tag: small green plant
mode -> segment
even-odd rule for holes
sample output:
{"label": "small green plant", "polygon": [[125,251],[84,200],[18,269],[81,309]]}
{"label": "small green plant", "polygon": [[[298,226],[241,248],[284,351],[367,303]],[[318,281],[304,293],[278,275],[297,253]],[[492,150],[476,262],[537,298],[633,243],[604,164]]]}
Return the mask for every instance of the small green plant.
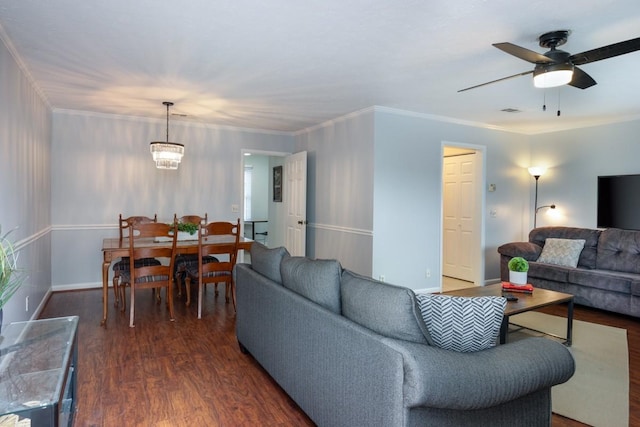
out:
{"label": "small green plant", "polygon": [[23,272],[17,266],[18,255],[15,250],[13,243],[7,238],[11,231],[0,237],[0,308],[1,310],[4,306],[17,290],[21,286],[25,279]]}
{"label": "small green plant", "polygon": [[178,230],[179,231],[183,232],[187,232],[191,235],[193,235],[197,232],[198,228],[198,225],[193,223],[183,223],[179,222],[177,226]]}
{"label": "small green plant", "polygon": [[529,266],[527,260],[521,257],[513,257],[508,263],[508,267],[510,271],[521,272],[528,272]]}

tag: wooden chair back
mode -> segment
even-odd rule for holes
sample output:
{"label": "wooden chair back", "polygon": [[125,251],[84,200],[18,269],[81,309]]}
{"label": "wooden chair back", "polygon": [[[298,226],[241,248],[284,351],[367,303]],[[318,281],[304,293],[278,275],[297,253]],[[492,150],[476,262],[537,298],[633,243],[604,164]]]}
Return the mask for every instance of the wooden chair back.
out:
{"label": "wooden chair back", "polygon": [[[233,269],[236,263],[237,258],[240,230],[240,221],[238,217],[236,223],[226,222],[213,222],[199,227],[198,234],[198,287],[199,291],[198,298],[198,318],[201,318],[202,296],[202,288],[208,283],[225,283],[227,287],[227,295],[231,294],[232,300],[235,308],[235,294],[233,278]],[[203,257],[212,256],[218,259],[218,262],[211,262],[203,263]]]}
{"label": "wooden chair back", "polygon": [[205,225],[208,221],[207,217],[207,213],[205,213],[203,217],[196,215],[186,215],[179,218],[178,219],[177,214],[174,214],[174,222],[185,223],[189,223]]}
{"label": "wooden chair back", "polygon": [[[139,222],[130,225],[130,235],[138,238],[129,239],[130,283],[131,291],[130,327],[134,327],[135,288],[166,288],[171,321],[174,321],[173,310],[173,272],[177,238],[177,225],[154,222]],[[153,244],[141,246],[136,244],[140,242],[139,238],[158,238],[156,237],[171,238],[171,244],[154,246]],[[158,264],[151,264],[139,261],[150,258],[165,261]]]}
{"label": "wooden chair back", "polygon": [[129,237],[129,229],[131,225],[140,223],[144,223],[157,222],[157,214],[154,214],[153,218],[148,217],[144,216],[131,216],[127,218],[123,218],[121,213],[119,216],[119,237],[122,242],[124,237]]}

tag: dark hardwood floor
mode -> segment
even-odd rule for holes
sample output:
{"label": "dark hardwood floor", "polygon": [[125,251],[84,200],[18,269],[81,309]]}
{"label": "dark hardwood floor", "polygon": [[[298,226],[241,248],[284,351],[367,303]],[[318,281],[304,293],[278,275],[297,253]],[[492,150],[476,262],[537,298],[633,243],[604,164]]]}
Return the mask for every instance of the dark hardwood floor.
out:
{"label": "dark hardwood floor", "polygon": [[[106,327],[99,327],[102,311],[101,290],[91,290],[53,293],[39,318],[80,315],[79,338],[78,394],[80,398],[75,426],[254,426],[258,425],[281,426],[313,426],[312,422],[251,357],[240,353],[235,336],[235,315],[232,305],[226,303],[222,294],[216,298],[212,288],[205,295],[202,320],[197,320],[195,303],[189,308],[176,298],[176,322],[169,322],[166,306],[155,304],[151,291],[138,291],[136,305],[136,328],[128,328],[128,312],[122,313],[114,309],[110,293],[110,314]],[[630,360],[630,425],[640,425],[640,323],[635,319],[577,306],[575,319],[626,328],[628,332]],[[580,426],[584,424],[554,415],[553,427]],[[563,306],[545,308],[549,314],[567,315]]]}

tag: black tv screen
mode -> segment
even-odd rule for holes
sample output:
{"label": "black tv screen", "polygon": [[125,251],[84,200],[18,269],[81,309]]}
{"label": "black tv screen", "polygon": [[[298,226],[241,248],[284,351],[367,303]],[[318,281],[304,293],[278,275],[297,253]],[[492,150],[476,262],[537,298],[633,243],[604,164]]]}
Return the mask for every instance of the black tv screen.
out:
{"label": "black tv screen", "polygon": [[598,177],[597,228],[618,228],[625,229],[640,230],[640,174],[634,175],[602,176]]}

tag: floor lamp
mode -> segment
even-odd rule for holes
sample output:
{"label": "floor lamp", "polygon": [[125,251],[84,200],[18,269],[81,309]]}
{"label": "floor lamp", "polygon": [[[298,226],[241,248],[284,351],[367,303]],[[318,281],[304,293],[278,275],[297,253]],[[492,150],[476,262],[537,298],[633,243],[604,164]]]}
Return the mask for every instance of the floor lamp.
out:
{"label": "floor lamp", "polygon": [[[527,169],[531,175],[535,178],[535,191],[534,214],[534,229],[536,228],[537,222],[537,214],[538,210],[542,207],[538,208],[537,201],[538,203],[538,181],[540,177],[546,172],[546,168],[538,167],[531,167]],[[547,205],[553,209],[555,208],[555,205]],[[547,206],[543,206],[543,207],[547,207]]]}

